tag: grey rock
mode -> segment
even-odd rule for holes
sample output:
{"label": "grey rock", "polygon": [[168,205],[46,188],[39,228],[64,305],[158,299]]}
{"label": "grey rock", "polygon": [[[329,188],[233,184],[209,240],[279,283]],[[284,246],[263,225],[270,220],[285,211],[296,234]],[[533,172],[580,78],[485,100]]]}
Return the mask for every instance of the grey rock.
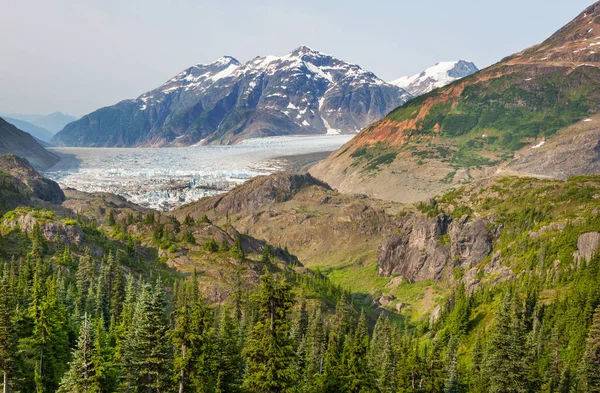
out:
{"label": "grey rock", "polygon": [[577,244],[577,250],[574,255],[575,260],[584,260],[588,262],[590,261],[592,257],[598,250],[600,243],[600,232],[588,232],[590,233],[585,233],[579,236]]}
{"label": "grey rock", "polygon": [[64,245],[82,247],[84,236],[83,230],[76,224],[68,225],[58,222],[39,222],[34,216],[34,212],[30,212],[25,215],[20,217],[15,221],[4,221],[4,225],[12,228],[19,227],[22,231],[29,232],[33,231],[36,224],[38,224],[43,236],[47,241],[55,243],[60,243]]}
{"label": "grey rock", "polygon": [[428,280],[439,280],[452,277],[452,268],[459,266],[466,270],[478,264],[489,255],[492,249],[493,236],[487,231],[487,222],[481,219],[468,220],[468,216],[456,221],[450,216],[441,214],[432,219],[420,214],[414,216],[408,215],[403,218],[399,226],[399,233],[388,236],[381,244],[378,251],[378,275],[388,277],[397,273],[412,282]]}

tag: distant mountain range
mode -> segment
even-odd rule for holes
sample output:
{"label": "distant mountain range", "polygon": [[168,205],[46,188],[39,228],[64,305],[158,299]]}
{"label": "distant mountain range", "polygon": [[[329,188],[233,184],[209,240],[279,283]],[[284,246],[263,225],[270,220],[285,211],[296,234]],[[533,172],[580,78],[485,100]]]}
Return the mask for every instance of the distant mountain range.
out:
{"label": "distant mountain range", "polygon": [[28,133],[39,140],[45,142],[49,142],[55,134],[41,127],[39,127],[29,122],[21,120],[6,116],[2,118],[19,129]]}
{"label": "distant mountain range", "polygon": [[418,74],[411,76],[404,76],[389,83],[399,87],[407,91],[412,95],[416,97],[430,92],[435,89],[443,87],[455,81],[470,75],[478,71],[478,69],[474,63],[463,60],[458,61],[440,62]]}
{"label": "distant mountain range", "polygon": [[0,155],[12,153],[17,156],[28,159],[29,163],[39,170],[44,170],[55,164],[59,161],[59,157],[53,153],[47,150],[32,136],[28,133],[21,130],[6,121],[0,117]]}
{"label": "distant mountain range", "polygon": [[325,134],[356,133],[369,124],[382,118],[391,110],[412,98],[403,88],[389,84],[359,66],[303,46],[286,55],[259,57],[242,64],[232,57],[226,56],[208,65],[200,64],[186,69],[161,86],[138,97],[95,111],[68,125],[53,138],[52,143],[59,145],[80,146],[183,146],[197,144],[232,144],[246,138],[294,134]]}
{"label": "distant mountain range", "polygon": [[53,134],[57,133],[64,128],[64,126],[73,121],[77,120],[76,117],[60,112],[54,112],[48,115],[34,114],[26,114],[4,113],[0,114],[4,119],[9,118],[23,121],[44,129]]}

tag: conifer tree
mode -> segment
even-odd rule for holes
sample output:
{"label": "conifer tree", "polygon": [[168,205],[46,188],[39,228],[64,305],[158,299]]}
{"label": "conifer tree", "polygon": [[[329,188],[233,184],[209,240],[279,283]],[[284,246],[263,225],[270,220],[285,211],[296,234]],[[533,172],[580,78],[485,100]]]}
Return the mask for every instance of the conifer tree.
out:
{"label": "conifer tree", "polygon": [[[524,327],[517,308],[514,316],[511,310],[511,296],[506,294],[496,315],[496,319],[491,336],[487,344],[484,362],[484,372],[488,380],[488,393],[522,393],[527,391],[526,365]],[[518,298],[515,296],[512,302],[512,306],[518,305]]]}
{"label": "conifer tree", "polygon": [[98,370],[100,361],[95,344],[94,329],[88,315],[84,313],[84,318],[82,323],[78,340],[77,347],[73,354],[69,369],[63,378],[57,393],[95,393],[101,391],[100,380]]}
{"label": "conifer tree", "polygon": [[293,303],[293,296],[290,285],[286,282],[275,279],[268,271],[261,278],[259,290],[256,296],[256,300],[259,306],[259,319],[252,330],[244,352],[247,362],[247,373],[244,382],[244,387],[247,391],[260,393],[265,392],[279,393],[291,391],[297,380],[296,370],[294,366],[296,362],[296,356],[293,346],[293,341],[289,335],[290,325],[288,315]]}
{"label": "conifer tree", "polygon": [[13,371],[12,366],[15,359],[15,337],[13,329],[12,318],[13,311],[12,310],[13,305],[12,296],[12,292],[5,274],[4,276],[0,276],[0,371],[3,375],[3,392],[8,393],[9,373]]}
{"label": "conifer tree", "polygon": [[395,363],[392,345],[392,334],[389,319],[383,312],[379,316],[374,328],[368,356],[369,366],[373,372],[377,387],[380,392],[396,392],[395,379]]}
{"label": "conifer tree", "polygon": [[581,361],[580,372],[580,377],[583,387],[586,392],[600,392],[600,304],[596,309],[594,314],[592,323],[589,329],[585,352]]}
{"label": "conifer tree", "polygon": [[241,239],[238,235],[234,241],[233,245],[232,246],[229,251],[230,253],[234,258],[243,259],[245,258],[245,254],[242,247],[241,243]]}
{"label": "conifer tree", "polygon": [[344,349],[342,355],[342,361],[341,376],[343,383],[344,391],[351,393],[356,393],[361,392],[363,393],[375,391],[372,375],[368,364],[369,342],[369,336],[365,314],[361,313],[354,335],[344,341]]}
{"label": "conifer tree", "polygon": [[306,334],[306,342],[304,380],[306,384],[310,386],[315,384],[316,378],[324,373],[324,359],[326,347],[326,340],[321,307],[318,307],[310,318]]}
{"label": "conifer tree", "polygon": [[571,376],[570,367],[567,365],[562,371],[560,380],[557,391],[559,393],[569,393],[571,390]]}
{"label": "conifer tree", "polygon": [[446,378],[444,386],[444,393],[460,393],[460,388],[458,374],[458,362],[457,358],[458,342],[453,336],[449,341],[447,350],[446,359]]}
{"label": "conifer tree", "polygon": [[171,377],[170,346],[166,336],[168,328],[165,316],[166,305],[164,291],[161,280],[158,279],[153,289],[147,284],[143,285],[137,301],[133,317],[134,322],[128,333],[124,344],[122,357],[123,371],[122,390],[137,392],[162,392],[169,389]]}
{"label": "conifer tree", "polygon": [[218,352],[219,364],[218,368],[220,377],[217,384],[219,388],[224,392],[238,392],[240,390],[244,368],[244,364],[241,351],[238,329],[229,311],[223,311],[219,325],[218,338]]}

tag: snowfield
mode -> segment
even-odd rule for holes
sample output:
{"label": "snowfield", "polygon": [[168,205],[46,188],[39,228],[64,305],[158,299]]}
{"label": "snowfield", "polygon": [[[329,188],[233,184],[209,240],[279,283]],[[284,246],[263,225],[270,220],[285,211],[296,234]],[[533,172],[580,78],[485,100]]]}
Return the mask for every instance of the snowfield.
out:
{"label": "snowfield", "polygon": [[255,176],[268,174],[283,170],[286,163],[283,157],[304,154],[333,151],[338,148],[350,139],[351,135],[330,135],[326,136],[293,136],[250,139],[238,145],[226,146],[204,146],[181,148],[56,148],[52,150],[68,157],[45,172],[45,176],[56,181],[62,186],[88,192],[109,192],[120,195],[137,204],[161,210],[169,210],[204,197],[224,192],[241,183]]}

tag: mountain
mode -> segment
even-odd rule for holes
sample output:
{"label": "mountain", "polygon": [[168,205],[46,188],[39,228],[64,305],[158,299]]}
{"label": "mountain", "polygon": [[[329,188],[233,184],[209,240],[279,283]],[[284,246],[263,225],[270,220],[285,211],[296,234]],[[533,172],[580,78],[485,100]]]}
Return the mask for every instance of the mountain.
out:
{"label": "mountain", "polygon": [[65,201],[65,196],[59,185],[55,182],[49,179],[45,178],[36,171],[26,159],[12,154],[0,155],[0,171],[17,179],[21,182],[32,192],[34,196],[44,201],[56,204],[60,204]]}
{"label": "mountain", "polygon": [[389,83],[397,86],[405,90],[415,97],[428,93],[437,88],[443,87],[452,82],[470,75],[478,71],[478,69],[474,63],[461,60],[457,61],[445,62],[438,63],[422,72],[411,76],[404,76]]}
{"label": "mountain", "polygon": [[55,164],[59,161],[59,157],[53,153],[47,150],[29,134],[20,130],[0,117],[0,154],[6,154],[11,153],[15,155],[26,159],[36,168],[40,170],[46,169]]}
{"label": "mountain", "polygon": [[54,134],[58,132],[64,128],[68,124],[78,119],[73,116],[59,112],[54,112],[48,115],[44,115],[37,119],[33,121],[33,124],[48,130]]}
{"label": "mountain", "polygon": [[54,137],[52,142],[59,145],[82,146],[181,146],[196,144],[232,144],[246,138],[294,134],[324,134],[355,133],[368,124],[380,119],[391,110],[413,97],[401,88],[389,84],[358,66],[303,46],[286,55],[259,57],[242,64],[232,57],[225,56],[208,65],[199,64],[186,69],[161,86],[132,100],[125,100],[115,105],[97,110],[68,125]]}
{"label": "mountain", "polygon": [[54,134],[43,128],[37,126],[29,122],[5,116],[4,119],[8,122],[21,130],[26,132],[38,139],[45,142],[49,142],[52,138]]}
{"label": "mountain", "polygon": [[52,135],[63,129],[65,125],[78,119],[76,117],[60,112],[54,112],[48,115],[36,114],[21,114],[5,113],[0,116],[6,119],[7,117],[33,124],[33,125],[44,129],[52,133]]}
{"label": "mountain", "polygon": [[588,156],[589,160],[563,160],[562,164],[555,158],[531,158],[527,164],[509,165],[532,149],[546,155],[552,152],[553,140],[575,137],[574,132],[589,132],[587,127],[568,128],[579,122],[595,123],[591,117],[600,111],[600,52],[596,48],[600,43],[600,2],[596,2],[542,43],[510,56],[483,70],[412,100],[388,114],[385,118],[369,126],[344,146],[311,169],[311,173],[340,191],[364,193],[382,198],[405,202],[420,201],[463,183],[500,173],[544,174],[544,168],[538,165],[552,161],[553,166],[570,175],[590,172],[600,158],[598,142],[587,136],[588,143],[581,143],[577,155]]}

